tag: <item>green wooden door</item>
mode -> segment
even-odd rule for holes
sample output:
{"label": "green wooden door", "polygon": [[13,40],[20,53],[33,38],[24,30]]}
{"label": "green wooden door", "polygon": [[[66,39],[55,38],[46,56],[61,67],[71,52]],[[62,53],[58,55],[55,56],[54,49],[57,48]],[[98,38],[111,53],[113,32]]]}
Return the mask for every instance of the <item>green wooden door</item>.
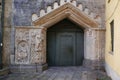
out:
{"label": "green wooden door", "polygon": [[73,32],[61,32],[57,33],[56,37],[57,35],[56,42],[57,40],[56,45],[56,51],[57,49],[56,54],[56,62],[57,60],[56,64],[57,63],[56,65],[61,66],[69,66],[74,65],[74,60],[75,56],[74,58],[75,54],[74,56],[75,52],[75,33]]}
{"label": "green wooden door", "polygon": [[70,21],[65,19],[65,20],[62,21],[58,23],[52,27],[48,29],[47,34],[47,61],[49,66],[78,66],[82,65],[82,64],[84,57],[84,33],[83,29],[80,28],[76,25]]}

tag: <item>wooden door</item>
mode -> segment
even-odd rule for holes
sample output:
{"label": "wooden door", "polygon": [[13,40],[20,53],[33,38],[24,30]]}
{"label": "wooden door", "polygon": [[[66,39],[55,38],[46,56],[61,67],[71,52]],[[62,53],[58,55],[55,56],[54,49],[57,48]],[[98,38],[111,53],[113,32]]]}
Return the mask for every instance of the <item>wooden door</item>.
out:
{"label": "wooden door", "polygon": [[70,21],[68,20],[64,20],[60,22],[52,27],[48,29],[47,34],[47,61],[49,66],[78,66],[82,65],[82,64],[84,57],[84,34],[83,29],[80,28],[76,25]]}
{"label": "wooden door", "polygon": [[75,60],[74,62],[75,54],[75,33],[73,32],[59,32],[58,34],[57,32],[56,38],[57,36],[56,41],[57,41],[56,44],[56,65],[61,66],[69,66],[74,65]]}

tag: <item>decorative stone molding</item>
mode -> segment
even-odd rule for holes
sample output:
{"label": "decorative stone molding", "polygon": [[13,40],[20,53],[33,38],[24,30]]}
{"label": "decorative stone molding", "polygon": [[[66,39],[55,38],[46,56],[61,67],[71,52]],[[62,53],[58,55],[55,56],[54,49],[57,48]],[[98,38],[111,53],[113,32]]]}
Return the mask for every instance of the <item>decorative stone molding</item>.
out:
{"label": "decorative stone molding", "polygon": [[[77,5],[78,2],[75,0],[70,1],[72,0],[60,0],[60,3],[56,2],[54,2],[52,6],[48,6],[44,11],[44,9],[40,10],[40,15],[34,14],[32,16],[32,20],[34,25],[37,25],[41,23],[42,25],[42,22],[39,22],[39,20],[45,18],[49,20],[50,20],[49,17],[49,15],[50,17],[52,13],[54,16],[58,14],[62,13],[62,15],[64,15],[68,13],[71,15],[73,15],[72,12],[80,16],[85,16],[89,18],[87,19],[94,19],[92,20],[97,22],[97,23],[94,22],[94,25],[95,27],[95,24],[100,23],[99,24],[101,23],[101,19],[100,16],[95,14],[96,13],[90,12],[91,11],[87,8],[83,9],[83,5],[81,4],[79,4]],[[77,14],[80,13],[82,14]],[[53,9],[52,7],[53,5]],[[46,16],[48,17],[45,17]],[[44,23],[44,20],[43,21]]]}
{"label": "decorative stone molding", "polygon": [[66,18],[70,19],[71,20],[77,24],[83,26],[85,28],[91,28],[89,27],[94,28],[98,28],[98,26],[99,24],[94,20],[82,12],[80,12],[77,8],[72,5],[68,3],[69,4],[66,4],[62,6],[59,8],[58,8],[55,10],[46,15],[46,16],[39,18],[35,21],[33,21],[33,25],[36,26],[42,25],[40,26],[44,27],[47,26],[47,28],[49,24],[49,27],[58,22]]}

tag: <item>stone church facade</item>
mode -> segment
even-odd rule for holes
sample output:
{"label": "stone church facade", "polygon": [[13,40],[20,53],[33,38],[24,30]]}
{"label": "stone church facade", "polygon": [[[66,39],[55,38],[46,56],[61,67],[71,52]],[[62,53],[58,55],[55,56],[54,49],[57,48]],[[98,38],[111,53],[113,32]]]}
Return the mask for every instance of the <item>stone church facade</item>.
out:
{"label": "stone church facade", "polygon": [[[100,69],[103,67],[105,50],[105,15],[105,4],[104,0],[55,0],[5,0],[4,11],[4,25],[3,38],[3,42],[0,42],[3,44],[2,49],[3,47],[2,56],[2,63],[3,69],[8,70],[9,68],[10,72],[14,72],[12,73],[21,72],[35,72],[37,66],[39,73],[48,67],[49,67],[48,54],[52,50],[54,53],[54,48],[51,48],[54,46],[46,47],[50,44],[47,43],[51,41],[47,40],[49,33],[47,33],[49,29],[53,27],[53,26],[66,19],[70,21],[71,23],[69,24],[73,24],[76,25],[81,29],[83,30],[83,35],[85,35],[81,38],[84,40],[82,45],[80,49],[82,50],[83,55],[82,66],[94,69]],[[61,47],[64,40],[64,39],[68,40],[68,38],[64,37],[66,38],[57,38],[55,39],[60,41],[60,43],[55,43],[53,40],[54,44],[60,44]],[[60,54],[58,51],[65,53],[68,53],[60,47],[57,47],[61,50],[56,49],[56,52],[59,56]],[[70,38],[70,40],[74,38],[74,35],[70,33],[70,34],[69,35],[65,34],[63,35],[69,36],[73,35]],[[72,50],[75,48],[74,52],[78,47],[78,53],[79,51],[79,47],[77,46],[73,47],[72,45]],[[52,55],[52,51],[50,56],[52,56],[59,57],[54,55]],[[63,55],[62,54],[64,60],[65,59],[64,54]],[[69,33],[68,31],[65,31],[65,33]],[[71,61],[75,59],[70,58]],[[49,57],[53,59],[55,58],[53,57]],[[60,62],[60,59],[58,59],[58,62]],[[81,56],[78,56],[78,60],[79,58]],[[77,62],[79,63],[79,59]],[[70,65],[68,66],[72,66],[74,65]],[[76,51],[75,54],[77,54]],[[68,43],[69,44],[72,42]],[[76,56],[75,58],[76,61]],[[82,65],[77,65],[80,66]]]}

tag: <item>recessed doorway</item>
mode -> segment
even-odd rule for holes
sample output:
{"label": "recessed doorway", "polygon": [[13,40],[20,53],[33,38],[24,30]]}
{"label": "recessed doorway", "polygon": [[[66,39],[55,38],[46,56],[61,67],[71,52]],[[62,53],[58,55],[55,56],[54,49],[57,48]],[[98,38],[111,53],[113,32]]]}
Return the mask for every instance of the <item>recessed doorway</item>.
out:
{"label": "recessed doorway", "polygon": [[47,34],[47,62],[49,66],[81,66],[83,62],[84,56],[84,32],[83,28],[77,25],[71,21],[67,19],[65,19],[63,20],[49,28],[48,27]]}

